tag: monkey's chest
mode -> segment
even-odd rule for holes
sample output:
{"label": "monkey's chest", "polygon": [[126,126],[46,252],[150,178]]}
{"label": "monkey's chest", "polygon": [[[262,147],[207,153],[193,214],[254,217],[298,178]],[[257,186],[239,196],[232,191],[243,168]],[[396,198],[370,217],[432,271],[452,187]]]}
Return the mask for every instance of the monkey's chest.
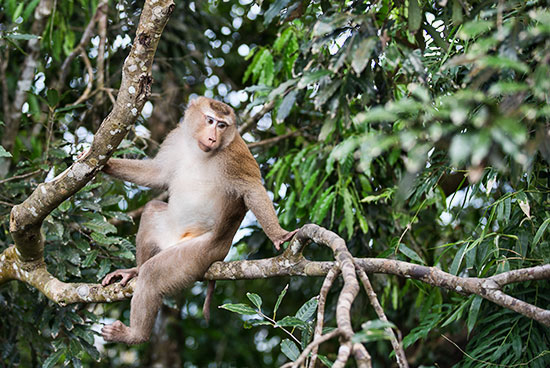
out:
{"label": "monkey's chest", "polygon": [[199,228],[203,231],[210,231],[214,226],[223,211],[224,203],[227,203],[226,192],[223,188],[221,181],[200,178],[192,172],[179,174],[170,189],[169,210],[171,214],[180,226],[192,228]]}

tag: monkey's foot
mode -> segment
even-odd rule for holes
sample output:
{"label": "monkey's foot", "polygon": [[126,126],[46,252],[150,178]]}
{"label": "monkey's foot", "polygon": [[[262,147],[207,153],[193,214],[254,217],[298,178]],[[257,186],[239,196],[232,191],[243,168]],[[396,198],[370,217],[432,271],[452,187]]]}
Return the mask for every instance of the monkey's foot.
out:
{"label": "monkey's foot", "polygon": [[102,282],[102,286],[106,286],[116,281],[116,279],[120,278],[120,285],[125,286],[128,282],[130,280],[138,275],[137,267],[129,269],[123,269],[117,270],[106,275]]}

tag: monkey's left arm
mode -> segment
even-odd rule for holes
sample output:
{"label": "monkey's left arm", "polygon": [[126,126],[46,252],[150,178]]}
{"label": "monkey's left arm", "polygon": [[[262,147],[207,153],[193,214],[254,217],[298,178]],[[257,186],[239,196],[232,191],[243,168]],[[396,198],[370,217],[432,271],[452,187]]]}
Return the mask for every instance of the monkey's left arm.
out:
{"label": "monkey's left arm", "polygon": [[285,242],[291,239],[298,230],[290,231],[292,232],[287,231],[280,226],[273,204],[261,182],[250,183],[244,195],[245,204],[254,214],[258,220],[264,231],[274,244],[276,249],[279,250],[281,245]]}

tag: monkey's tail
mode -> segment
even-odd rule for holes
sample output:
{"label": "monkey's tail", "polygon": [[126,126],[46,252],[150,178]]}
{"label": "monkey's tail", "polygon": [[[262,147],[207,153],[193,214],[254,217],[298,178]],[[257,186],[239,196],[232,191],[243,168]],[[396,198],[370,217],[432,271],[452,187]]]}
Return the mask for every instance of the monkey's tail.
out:
{"label": "monkey's tail", "polygon": [[203,315],[207,323],[209,322],[210,316],[210,305],[213,294],[215,287],[215,280],[210,280],[209,282],[208,280],[207,292],[203,306]]}

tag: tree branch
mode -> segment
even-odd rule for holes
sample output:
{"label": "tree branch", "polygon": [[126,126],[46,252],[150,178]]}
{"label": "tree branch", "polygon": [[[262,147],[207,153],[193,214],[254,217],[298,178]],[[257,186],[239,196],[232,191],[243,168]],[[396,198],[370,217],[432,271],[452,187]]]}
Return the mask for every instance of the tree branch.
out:
{"label": "tree branch", "polygon": [[300,355],[294,362],[290,362],[280,367],[283,368],[298,368],[304,361],[312,350],[313,348],[317,348],[320,344],[329,340],[341,334],[339,329],[335,329],[327,334],[315,337],[313,341],[304,349]]}
{"label": "tree branch", "polygon": [[[334,281],[339,274],[339,270],[337,267],[333,267],[333,268],[329,270],[320,290],[317,311],[316,325],[314,333],[313,340],[314,341],[321,337],[324,323],[324,318],[325,306],[328,293],[334,282]],[[309,364],[309,368],[314,368],[317,357],[318,349],[318,345],[314,345],[311,354],[311,359]]]}
{"label": "tree branch", "polygon": [[274,100],[265,104],[261,110],[259,112],[245,120],[239,127],[238,130],[241,135],[249,131],[265,114],[269,112],[273,109],[275,105],[275,101]]}
{"label": "tree branch", "polygon": [[173,0],[158,0],[154,2],[150,0],[145,2],[133,45],[129,55],[124,63],[121,84],[116,102],[111,112],[105,119],[95,135],[94,140],[88,153],[77,161],[52,181],[40,184],[37,189],[21,204],[12,209],[10,219],[10,231],[22,260],[27,261],[33,261],[43,259],[43,241],[40,229],[43,219],[62,202],[74,194],[93,178],[96,173],[106,162],[137,118],[150,94],[150,90],[152,82],[151,70],[155,53],[161,34],[174,7]]}
{"label": "tree branch", "polygon": [[[371,304],[380,320],[387,322],[388,320],[384,312],[382,307],[379,302],[376,294],[365,271],[361,267],[357,270]],[[385,330],[390,337],[390,341],[394,350],[396,353],[396,358],[399,368],[408,368],[408,364],[405,353],[400,343],[397,339],[392,328],[388,327]]]}
{"label": "tree branch", "polygon": [[[102,0],[98,5],[95,13],[92,17],[85,30],[82,35],[81,39],[79,43],[74,49],[67,57],[64,61],[61,67],[61,70],[57,85],[57,89],[61,92],[64,88],[65,84],[65,80],[67,76],[71,62],[73,61],[76,56],[82,52],[85,52],[85,49],[91,38],[93,34],[93,30],[96,23],[100,19],[106,17],[106,13],[108,8],[108,0]],[[99,54],[101,51],[101,47],[98,51],[98,60],[99,58]],[[98,67],[98,74],[99,72],[99,65]]]}

